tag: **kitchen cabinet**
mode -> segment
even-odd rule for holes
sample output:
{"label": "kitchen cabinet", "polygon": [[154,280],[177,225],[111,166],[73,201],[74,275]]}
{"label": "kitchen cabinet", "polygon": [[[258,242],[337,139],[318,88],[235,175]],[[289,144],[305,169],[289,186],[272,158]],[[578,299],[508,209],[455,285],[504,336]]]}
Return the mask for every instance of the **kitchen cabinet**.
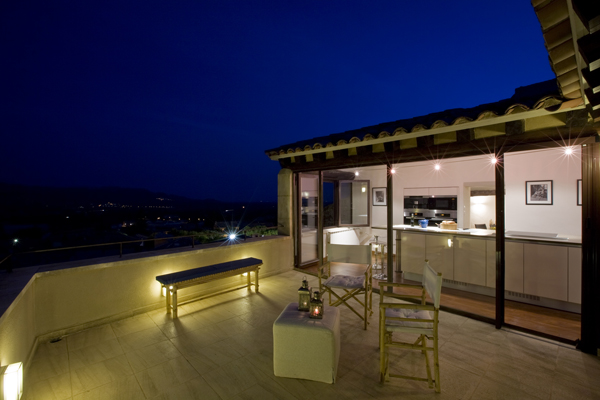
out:
{"label": "kitchen cabinet", "polygon": [[401,265],[402,271],[422,274],[424,261],[426,258],[425,252],[426,238],[426,234],[407,232],[401,232]]}
{"label": "kitchen cabinet", "polygon": [[[523,243],[517,242],[505,242],[505,290],[520,293],[524,293],[523,266]],[[496,288],[496,244],[495,240],[487,240],[486,247],[486,286]]]}
{"label": "kitchen cabinet", "polygon": [[582,263],[581,248],[569,247],[568,250],[568,301],[574,303],[581,304],[581,267]]}
{"label": "kitchen cabinet", "polygon": [[524,289],[525,293],[542,297],[564,301],[568,301],[568,247],[562,246],[535,244],[526,243],[524,246]]}
{"label": "kitchen cabinet", "polygon": [[403,192],[404,196],[458,196],[458,187],[423,187],[421,188],[405,188]]}
{"label": "kitchen cabinet", "polygon": [[454,280],[454,273],[453,250],[447,241],[452,237],[449,235],[426,235],[426,255],[425,259],[427,259],[434,270],[442,273],[443,278],[451,280]]}
{"label": "kitchen cabinet", "polygon": [[458,194],[458,187],[438,187],[436,188],[428,188],[428,194],[431,196],[457,196]]}
{"label": "kitchen cabinet", "polygon": [[453,240],[454,256],[454,280],[458,281],[482,286],[486,286],[486,240],[479,238],[457,237],[455,236]]}

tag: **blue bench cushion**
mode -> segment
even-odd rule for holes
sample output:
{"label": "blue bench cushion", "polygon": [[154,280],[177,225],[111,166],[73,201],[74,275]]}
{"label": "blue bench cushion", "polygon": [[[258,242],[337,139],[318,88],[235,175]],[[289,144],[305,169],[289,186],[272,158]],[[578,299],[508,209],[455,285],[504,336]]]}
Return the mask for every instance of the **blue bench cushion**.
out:
{"label": "blue bench cushion", "polygon": [[207,266],[168,274],[157,276],[155,279],[164,285],[171,285],[190,280],[229,271],[262,264],[262,260],[254,258],[247,258],[238,260],[217,264]]}

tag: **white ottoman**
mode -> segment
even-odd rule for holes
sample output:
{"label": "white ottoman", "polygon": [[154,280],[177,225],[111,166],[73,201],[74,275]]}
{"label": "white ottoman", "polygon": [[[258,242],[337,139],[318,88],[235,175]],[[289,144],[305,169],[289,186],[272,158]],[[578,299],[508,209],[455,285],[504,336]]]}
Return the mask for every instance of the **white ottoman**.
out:
{"label": "white ottoman", "polygon": [[273,325],[274,360],[274,375],[280,377],[297,378],[330,383],[335,382],[340,351],[340,310],[335,307],[325,307],[323,319],[310,319],[308,312],[297,311],[298,303],[290,303],[279,316]]}

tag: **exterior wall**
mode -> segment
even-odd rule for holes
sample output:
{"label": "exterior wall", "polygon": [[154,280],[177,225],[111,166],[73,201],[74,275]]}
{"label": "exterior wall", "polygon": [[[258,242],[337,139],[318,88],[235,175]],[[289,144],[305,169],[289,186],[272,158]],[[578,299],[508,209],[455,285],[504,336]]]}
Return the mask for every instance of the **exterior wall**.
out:
{"label": "exterior wall", "polygon": [[4,366],[12,363],[19,362],[27,363],[33,354],[36,337],[35,304],[35,276],[27,284],[11,305],[0,318],[0,365]]}
{"label": "exterior wall", "polygon": [[[157,275],[229,261],[240,258],[253,257],[264,260],[258,277],[262,278],[293,269],[292,241],[290,237],[276,237],[234,245],[190,250],[97,264],[39,273],[35,275],[0,319],[0,360],[3,365],[19,361],[27,363],[36,346],[36,339],[42,342],[51,338],[74,332],[139,313],[165,307],[165,298],[161,296],[160,284],[154,279]],[[246,278],[239,276],[181,290],[179,299],[184,300],[199,295],[237,286],[245,283]]]}

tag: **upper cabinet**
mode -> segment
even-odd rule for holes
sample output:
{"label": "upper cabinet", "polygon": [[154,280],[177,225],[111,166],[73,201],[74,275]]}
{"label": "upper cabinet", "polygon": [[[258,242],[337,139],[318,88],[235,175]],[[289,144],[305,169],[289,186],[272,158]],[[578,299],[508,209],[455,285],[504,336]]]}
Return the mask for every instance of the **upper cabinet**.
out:
{"label": "upper cabinet", "polygon": [[420,188],[404,188],[404,196],[458,196],[458,187],[454,186],[455,187],[438,187],[426,188],[428,187]]}

